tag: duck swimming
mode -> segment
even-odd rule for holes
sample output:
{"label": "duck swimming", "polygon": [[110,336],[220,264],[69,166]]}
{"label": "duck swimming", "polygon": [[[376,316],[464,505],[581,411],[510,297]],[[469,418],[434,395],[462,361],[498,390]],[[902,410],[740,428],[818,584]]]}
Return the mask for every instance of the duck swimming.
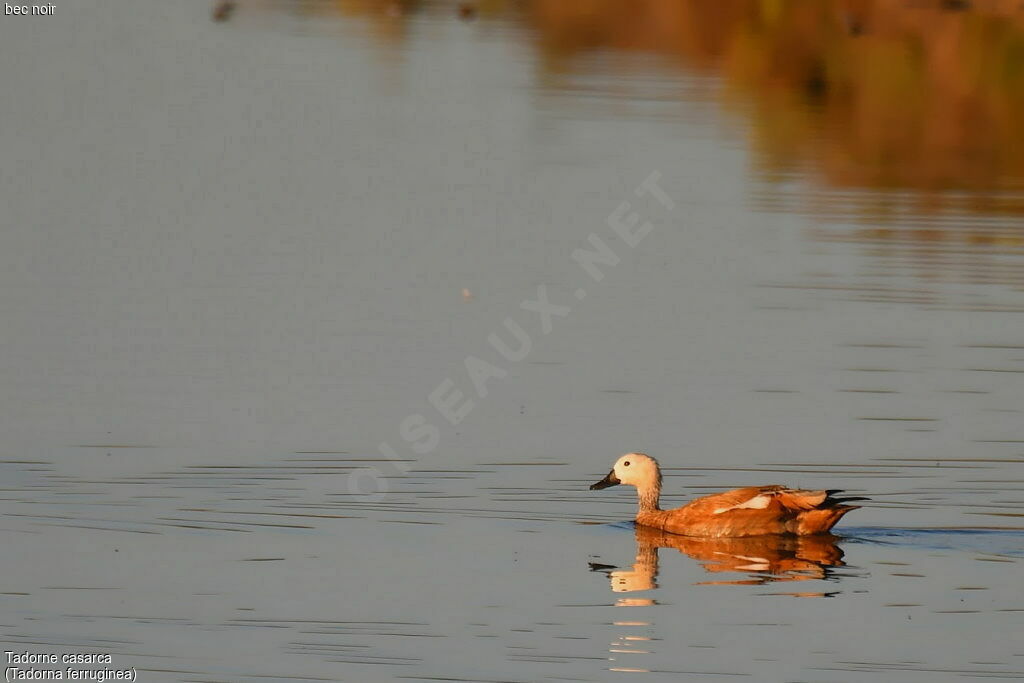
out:
{"label": "duck swimming", "polygon": [[741,488],[698,498],[677,509],[661,510],[659,505],[662,477],[658,461],[644,453],[630,453],[619,457],[609,475],[589,487],[593,491],[620,484],[628,484],[637,487],[639,507],[635,520],[638,524],[681,535],[707,537],[741,537],[771,534],[790,534],[802,536],[826,533],[848,512],[859,507],[845,504],[861,497],[833,497],[841,490],[812,490],[792,489],[778,485]]}

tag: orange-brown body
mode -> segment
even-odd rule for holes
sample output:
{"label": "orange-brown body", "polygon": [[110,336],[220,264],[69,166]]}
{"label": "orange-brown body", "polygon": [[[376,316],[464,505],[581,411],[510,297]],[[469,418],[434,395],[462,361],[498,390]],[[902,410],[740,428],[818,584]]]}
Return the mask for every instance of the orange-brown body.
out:
{"label": "orange-brown body", "polygon": [[698,498],[679,508],[671,510],[660,510],[661,471],[655,459],[640,453],[631,453],[621,457],[607,477],[590,488],[599,489],[621,483],[636,485],[640,502],[636,520],[638,524],[680,535],[707,537],[745,537],[772,534],[812,535],[826,533],[848,512],[859,507],[845,504],[857,498],[839,498],[832,496],[839,491],[792,489],[777,485],[741,488]]}
{"label": "orange-brown body", "polygon": [[[742,488],[698,498],[679,508],[671,510],[641,510],[635,519],[639,524],[677,534],[707,537],[742,537],[769,534],[785,534],[808,535],[826,533],[848,512],[856,507],[839,503],[824,490],[814,491],[788,489],[777,485]],[[759,505],[763,499],[766,503],[763,508],[736,507],[756,500]]]}

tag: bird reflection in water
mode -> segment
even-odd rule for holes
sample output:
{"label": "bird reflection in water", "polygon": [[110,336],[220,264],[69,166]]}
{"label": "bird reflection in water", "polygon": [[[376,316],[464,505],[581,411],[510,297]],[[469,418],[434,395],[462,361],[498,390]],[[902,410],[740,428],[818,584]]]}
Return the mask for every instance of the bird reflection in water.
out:
{"label": "bird reflection in water", "polygon": [[[652,590],[658,587],[659,548],[670,548],[696,559],[709,574],[745,573],[745,578],[733,579],[724,578],[702,581],[697,585],[757,585],[770,583],[828,579],[833,568],[844,566],[843,552],[837,545],[838,537],[828,534],[808,536],[773,535],[737,538],[711,538],[682,536],[637,524],[635,531],[637,548],[635,561],[630,570],[591,563],[591,570],[607,573],[612,591],[618,593]],[[825,597],[827,593],[800,593],[802,597]]]}
{"label": "bird reflection in water", "polygon": [[[844,566],[842,550],[837,545],[839,538],[829,534],[803,536],[787,535],[771,535],[733,538],[693,537],[674,534],[650,527],[635,525],[636,559],[630,569],[591,563],[591,570],[606,573],[609,578],[611,590],[616,593],[630,593],[658,589],[659,548],[674,549],[698,561],[706,572],[713,575],[742,574],[743,578],[721,578],[698,582],[697,585],[761,585],[776,582],[789,582],[828,579],[835,568]],[[620,673],[647,673],[651,670],[643,666],[646,656],[637,660],[636,655],[648,655],[657,636],[657,625],[653,620],[654,612],[642,609],[610,622],[616,633],[609,646],[608,670]],[[617,608],[649,608],[659,604],[652,597],[622,596],[614,602]],[[830,597],[832,593],[804,591],[784,593],[796,597]]]}

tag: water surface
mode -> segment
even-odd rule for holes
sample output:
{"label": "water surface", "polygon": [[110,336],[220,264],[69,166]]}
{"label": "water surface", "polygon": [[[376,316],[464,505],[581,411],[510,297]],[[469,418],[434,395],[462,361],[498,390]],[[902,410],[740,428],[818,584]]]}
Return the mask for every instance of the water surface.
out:
{"label": "water surface", "polygon": [[[916,681],[1023,678],[1024,432],[1020,418],[1024,364],[1024,159],[1020,137],[1024,20],[1013,3],[733,3],[483,3],[239,2],[222,22],[205,2],[70,4],[51,18],[4,18],[0,37],[18,63],[0,76],[5,167],[0,238],[0,539],[0,638],[8,651],[108,653],[142,680],[647,680]],[[824,540],[705,544],[637,532],[631,490],[588,491],[621,452],[647,450],[665,465],[667,504],[728,487],[773,483],[843,489],[872,498]],[[613,253],[597,280],[578,260],[598,239]],[[515,349],[517,325],[530,344],[515,361],[487,340],[493,334]],[[463,416],[454,426],[436,404],[451,393]],[[634,245],[614,230],[635,211]],[[652,179],[668,199],[638,188]]]}

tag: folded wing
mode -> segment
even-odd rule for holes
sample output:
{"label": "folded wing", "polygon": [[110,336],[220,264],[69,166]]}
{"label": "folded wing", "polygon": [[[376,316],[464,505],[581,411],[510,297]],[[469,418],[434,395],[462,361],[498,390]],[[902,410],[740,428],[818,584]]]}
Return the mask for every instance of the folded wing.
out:
{"label": "folded wing", "polygon": [[857,507],[845,504],[861,498],[851,497],[836,497],[840,490],[816,490],[794,489],[778,485],[742,488],[698,498],[678,510],[659,512],[659,519],[652,516],[650,522],[660,522],[654,525],[675,533],[714,536],[747,536],[763,534],[786,533],[805,535],[826,532],[847,512]]}

